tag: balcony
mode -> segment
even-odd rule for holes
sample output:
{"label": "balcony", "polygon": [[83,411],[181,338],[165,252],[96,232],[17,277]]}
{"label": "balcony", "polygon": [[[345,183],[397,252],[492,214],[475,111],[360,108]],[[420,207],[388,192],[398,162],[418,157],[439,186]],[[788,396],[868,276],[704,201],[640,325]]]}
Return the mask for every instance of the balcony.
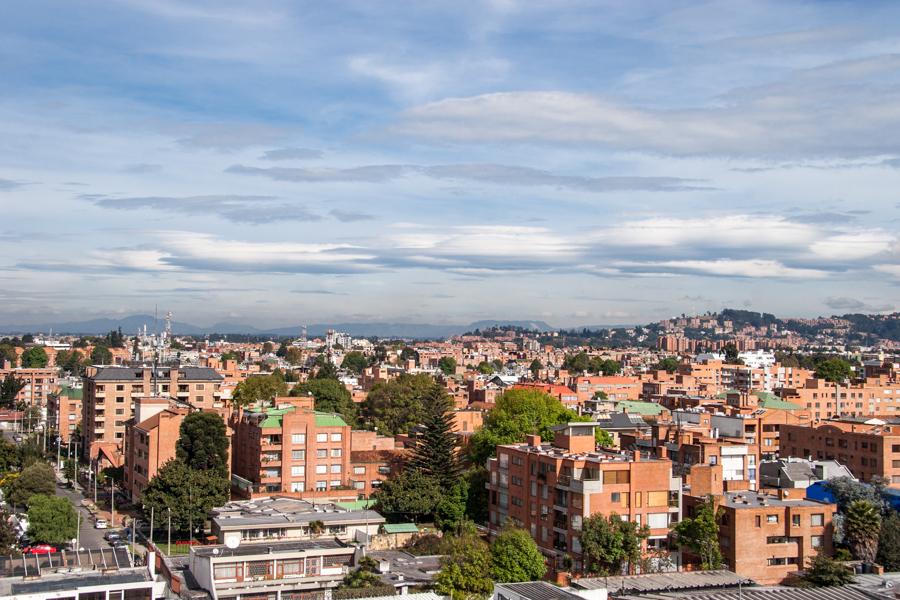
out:
{"label": "balcony", "polygon": [[603,482],[599,479],[573,479],[569,487],[572,491],[581,494],[599,492],[603,491]]}

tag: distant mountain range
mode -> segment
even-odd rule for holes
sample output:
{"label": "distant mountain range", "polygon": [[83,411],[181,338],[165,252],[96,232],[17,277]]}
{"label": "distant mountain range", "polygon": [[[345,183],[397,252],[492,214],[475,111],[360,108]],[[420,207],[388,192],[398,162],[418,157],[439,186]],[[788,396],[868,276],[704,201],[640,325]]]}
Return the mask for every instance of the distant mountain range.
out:
{"label": "distant mountain range", "polygon": [[[329,328],[359,337],[440,338],[456,335],[477,329],[486,329],[496,326],[511,326],[552,332],[553,327],[542,321],[483,320],[464,325],[441,325],[418,323],[381,323],[377,322],[363,323],[326,323],[308,324],[307,329],[308,335],[314,337],[323,336]],[[104,318],[80,321],[54,322],[8,325],[0,325],[0,332],[8,334],[37,333],[71,334],[86,335],[102,335],[121,327],[124,334],[131,335],[146,325],[149,332],[164,328],[164,319],[156,319],[151,315],[133,315],[119,318]],[[172,330],[175,335],[238,334],[284,336],[299,336],[302,325],[269,329],[261,329],[245,323],[221,322],[205,327],[177,321],[172,321]]]}

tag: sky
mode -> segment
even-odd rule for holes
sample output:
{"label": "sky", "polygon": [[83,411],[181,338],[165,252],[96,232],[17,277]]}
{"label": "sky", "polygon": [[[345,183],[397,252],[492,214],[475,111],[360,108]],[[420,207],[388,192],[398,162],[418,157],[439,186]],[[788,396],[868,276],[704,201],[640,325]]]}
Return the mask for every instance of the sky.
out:
{"label": "sky", "polygon": [[22,324],[172,310],[177,320],[203,325],[229,320],[264,327],[335,321],[465,323],[480,319],[541,319],[554,326],[636,323],[730,307],[801,317],[896,310],[900,305],[900,8],[897,2],[691,2],[492,0],[482,2],[143,0],[109,2],[32,0],[4,5],[0,31],[0,324]]}

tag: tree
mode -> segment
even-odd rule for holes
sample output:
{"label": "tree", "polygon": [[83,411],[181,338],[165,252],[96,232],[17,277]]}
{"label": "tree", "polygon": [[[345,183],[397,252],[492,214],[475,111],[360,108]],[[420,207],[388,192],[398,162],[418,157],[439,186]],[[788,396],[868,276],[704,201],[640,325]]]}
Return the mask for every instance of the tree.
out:
{"label": "tree", "polygon": [[882,504],[881,494],[879,486],[866,484],[858,481],[850,477],[836,477],[830,479],[825,482],[824,487],[834,496],[839,512],[845,513],[850,505],[855,501],[860,500],[864,500],[878,506]]}
{"label": "tree", "polygon": [[563,368],[570,371],[582,373],[591,370],[591,358],[584,352],[580,352],[574,355],[567,355],[564,359]]}
{"label": "tree", "polygon": [[4,474],[12,470],[17,470],[22,467],[21,460],[20,447],[11,442],[4,436],[0,436],[0,474]]}
{"label": "tree", "polygon": [[435,519],[435,524],[442,532],[458,532],[466,516],[466,509],[469,493],[469,487],[466,481],[461,479],[457,481],[446,491],[442,495],[440,500],[436,506],[434,515]]}
{"label": "tree", "polygon": [[259,405],[272,402],[275,397],[287,395],[287,387],[282,379],[276,376],[270,375],[254,375],[247,378],[237,385],[232,395],[234,403],[240,406]]}
{"label": "tree", "polygon": [[590,360],[590,365],[589,370],[605,376],[609,376],[617,374],[621,369],[621,364],[615,360],[609,359],[605,359],[598,357],[592,357]]}
{"label": "tree", "polygon": [[341,364],[341,368],[349,370],[357,375],[361,374],[368,365],[368,360],[362,352],[356,351],[351,351],[345,355]]}
{"label": "tree", "polygon": [[228,501],[230,493],[229,481],[211,470],[193,470],[177,458],[169,461],[162,467],[145,488],[141,501],[148,519],[153,508],[158,519],[162,515],[168,515],[171,508],[172,525],[176,530],[185,531],[189,529],[189,523],[193,522],[194,527],[202,524],[211,509]]}
{"label": "tree", "polygon": [[476,369],[479,373],[487,375],[493,374],[495,371],[495,366],[491,363],[486,361],[482,361],[477,365]]}
{"label": "tree", "polygon": [[838,587],[853,583],[855,579],[851,571],[845,567],[842,563],[827,556],[823,553],[819,553],[810,559],[809,565],[802,576],[801,581],[813,587]]}
{"label": "tree", "polygon": [[375,571],[378,565],[374,558],[365,556],[360,559],[358,568],[352,571],[345,576],[340,587],[355,589],[377,587],[382,585],[380,577]]}
{"label": "tree", "polygon": [[399,357],[401,361],[414,360],[417,365],[419,358],[418,352],[414,349],[408,346],[402,347]]}
{"label": "tree", "polygon": [[448,356],[444,356],[439,359],[438,363],[438,367],[440,371],[446,375],[452,375],[456,372],[457,366],[457,361],[452,357]]}
{"label": "tree", "polygon": [[292,388],[290,396],[313,395],[315,410],[341,414],[348,423],[355,424],[357,420],[357,406],[352,400],[351,394],[343,384],[336,379],[313,379]]}
{"label": "tree", "polygon": [[77,350],[60,350],[56,356],[56,363],[60,368],[74,376],[80,375],[84,372],[83,358],[82,354]]}
{"label": "tree", "polygon": [[275,350],[274,345],[272,342],[266,341],[268,342],[263,343],[262,348],[261,350],[263,355],[271,354]]}
{"label": "tree", "polygon": [[595,438],[596,444],[604,448],[613,448],[615,445],[615,441],[613,436],[607,431],[597,427],[595,430]]}
{"label": "tree", "polygon": [[816,378],[823,379],[829,382],[836,383],[842,382],[850,378],[852,374],[852,369],[850,363],[840,358],[832,358],[820,361],[817,365],[815,371]]}
{"label": "tree", "polygon": [[29,348],[22,354],[21,363],[23,368],[43,368],[47,366],[49,359],[44,348],[40,346],[34,346]]}
{"label": "tree", "polygon": [[877,506],[865,500],[857,500],[849,505],[844,516],[844,533],[846,541],[856,559],[869,563],[874,562],[878,547],[878,542],[881,529],[881,516]]}
{"label": "tree", "polygon": [[702,570],[720,569],[722,562],[722,556],[719,541],[719,526],[717,518],[717,510],[713,499],[709,497],[704,503],[698,507],[693,518],[687,517],[675,525],[672,531],[672,538],[676,545],[689,550],[700,558],[700,565]]}
{"label": "tree", "polygon": [[529,367],[533,378],[537,379],[540,371],[544,369],[544,366],[540,360],[534,359],[531,363]]}
{"label": "tree", "polygon": [[77,532],[77,516],[74,508],[69,500],[53,495],[36,494],[28,500],[28,532],[32,540],[36,542],[59,545],[65,544],[76,538]]}
{"label": "tree", "polygon": [[470,459],[475,464],[484,464],[487,458],[494,455],[497,445],[523,442],[528,434],[536,434],[545,439],[552,439],[552,426],[579,419],[577,414],[565,408],[559,400],[538,390],[530,389],[513,389],[505,392],[498,398],[494,407],[485,415],[483,427],[472,436],[469,446]]}
{"label": "tree", "polygon": [[438,593],[450,596],[452,600],[474,600],[487,598],[493,590],[493,583],[491,579],[491,555],[486,543],[475,535],[466,534],[447,540],[447,553],[441,559],[441,570],[435,578],[435,589]]}
{"label": "tree", "polygon": [[320,354],[317,358],[315,364],[317,366],[317,370],[314,376],[315,379],[332,379],[337,380],[338,373],[337,368],[331,360],[325,354]]}
{"label": "tree", "polygon": [[9,361],[14,368],[18,362],[18,356],[15,350],[14,346],[8,343],[2,343],[0,346],[0,366],[2,366],[3,361]]}
{"label": "tree", "polygon": [[896,571],[900,570],[900,515],[895,511],[890,511],[882,520],[878,544],[877,562],[883,566],[886,571]]}
{"label": "tree", "polygon": [[4,510],[0,510],[0,554],[7,556],[18,556],[19,553],[17,547],[18,537],[18,533],[11,523],[11,514]]}
{"label": "tree", "polygon": [[667,357],[657,362],[654,368],[656,370],[664,370],[669,373],[673,373],[678,370],[679,362],[677,358],[671,357]]}
{"label": "tree", "polygon": [[26,383],[24,380],[16,377],[10,371],[0,384],[0,406],[7,407],[13,407],[18,393],[25,387]]}
{"label": "tree", "polygon": [[434,383],[434,379],[428,374],[410,374],[404,373],[389,382],[377,382],[367,396],[363,408],[366,419],[381,432],[392,435],[408,432],[409,428],[421,422],[423,411],[422,400]]}
{"label": "tree", "polygon": [[488,494],[482,492],[489,481],[489,474],[484,464],[473,464],[464,474],[464,481],[466,482],[468,490],[473,490],[475,493],[469,493],[467,497],[465,510],[467,518],[476,523],[486,523],[489,517],[488,504]]}
{"label": "tree", "polygon": [[396,477],[386,480],[373,495],[376,501],[376,510],[385,514],[399,516],[416,521],[423,516],[433,514],[442,497],[441,485],[435,479],[416,469],[407,469]]}
{"label": "tree", "polygon": [[649,537],[649,529],[646,525],[640,526],[633,522],[621,520],[615,512],[607,516],[598,513],[584,519],[581,540],[584,558],[584,569],[586,573],[596,573],[606,575],[617,575],[630,572],[632,567],[640,561],[643,540]]}
{"label": "tree", "polygon": [[111,364],[113,361],[112,353],[106,346],[98,344],[92,350],[90,356],[90,363],[97,365],[104,365]]}
{"label": "tree", "polygon": [[727,364],[737,364],[735,365],[743,364],[743,360],[739,358],[739,353],[737,347],[734,343],[728,343],[723,347],[724,352],[725,362]]}
{"label": "tree", "polygon": [[21,472],[11,483],[5,494],[6,499],[12,504],[18,506],[25,506],[32,495],[54,495],[56,487],[56,478],[53,470],[47,462],[39,461],[25,467]]}
{"label": "tree", "polygon": [[112,330],[107,333],[104,338],[105,344],[107,347],[124,348],[125,346],[125,339],[120,326],[117,330]]}
{"label": "tree", "polygon": [[212,470],[218,473],[224,478],[228,478],[229,443],[225,424],[221,416],[213,412],[193,412],[185,416],[180,426],[179,435],[176,445],[176,457],[191,469],[202,470]]}
{"label": "tree", "polygon": [[437,480],[445,492],[459,479],[460,468],[456,451],[456,437],[453,431],[454,416],[452,410],[452,401],[441,384],[434,383],[423,399],[424,417],[423,421],[424,431],[413,449],[409,463],[412,468],[418,469]]}
{"label": "tree", "polygon": [[492,563],[491,572],[495,582],[505,583],[536,581],[542,579],[547,569],[545,560],[529,533],[522,529],[514,528],[505,528],[497,538],[491,544],[491,553]]}

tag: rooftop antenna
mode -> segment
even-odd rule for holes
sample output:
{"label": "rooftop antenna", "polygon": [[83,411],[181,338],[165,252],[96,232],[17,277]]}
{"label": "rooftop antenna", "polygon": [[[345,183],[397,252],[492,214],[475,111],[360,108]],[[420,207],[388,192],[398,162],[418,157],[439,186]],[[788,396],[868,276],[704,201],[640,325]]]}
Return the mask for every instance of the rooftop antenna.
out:
{"label": "rooftop antenna", "polygon": [[155,304],[154,320],[153,363],[153,368],[152,372],[153,376],[153,397],[159,397],[158,388],[158,379],[157,366],[159,350],[158,339],[158,306]]}

